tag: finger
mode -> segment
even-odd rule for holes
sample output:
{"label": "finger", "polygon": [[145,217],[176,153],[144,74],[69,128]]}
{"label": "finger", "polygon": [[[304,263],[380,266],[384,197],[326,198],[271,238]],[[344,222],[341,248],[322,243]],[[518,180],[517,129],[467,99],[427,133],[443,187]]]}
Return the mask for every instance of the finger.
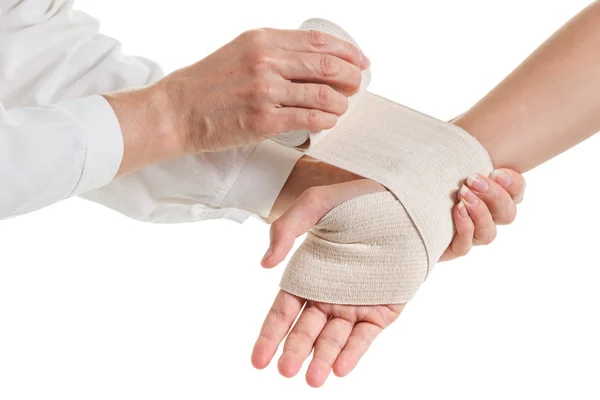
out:
{"label": "finger", "polygon": [[463,200],[469,215],[474,225],[474,239],[473,244],[478,245],[486,245],[491,243],[496,237],[496,225],[489,210],[484,202],[479,199],[466,185],[463,185],[458,193],[459,200]]}
{"label": "finger", "polygon": [[295,239],[305,233],[314,226],[332,209],[343,202],[361,195],[387,190],[382,186],[372,180],[360,179],[354,181],[331,185],[310,188],[301,194],[294,204],[271,225],[270,234],[270,246],[265,254],[261,263],[264,268],[271,268],[283,261],[293,246]]}
{"label": "finger", "polygon": [[517,172],[513,170],[502,168],[494,170],[489,177],[496,182],[504,188],[510,195],[514,199],[515,204],[519,204],[523,200],[524,194],[526,188],[526,184],[525,180],[523,176]]}
{"label": "finger", "polygon": [[340,116],[346,112],[348,108],[348,98],[331,87],[323,84],[301,83],[286,82],[286,90],[279,100],[281,105],[287,107],[300,107],[310,109],[317,109]]}
{"label": "finger", "polygon": [[479,174],[471,176],[467,179],[467,186],[485,203],[491,214],[496,224],[509,224],[513,222],[516,216],[516,205],[511,196],[502,186],[489,178]]}
{"label": "finger", "polygon": [[253,366],[259,369],[263,369],[269,364],[277,350],[281,342],[288,332],[305,302],[306,301],[281,290],[280,290],[264,322],[257,340],[254,346],[251,358]]}
{"label": "finger", "polygon": [[440,261],[448,261],[466,255],[470,250],[472,246],[474,234],[474,225],[470,217],[463,201],[461,201],[453,208],[453,218],[456,229],[456,233],[452,241],[440,259]]}
{"label": "finger", "polygon": [[315,307],[308,303],[289,334],[285,342],[283,352],[278,363],[278,367],[280,374],[286,377],[292,377],[296,375],[300,369],[303,363],[310,354],[314,345],[315,341],[323,329],[328,319],[327,315]]}
{"label": "finger", "polygon": [[369,67],[370,61],[358,47],[347,41],[338,38],[332,35],[316,30],[277,30],[273,35],[275,44],[280,48],[284,50],[295,52],[314,53],[327,54],[335,56],[352,64],[364,70]]}
{"label": "finger", "polygon": [[328,54],[300,53],[286,53],[286,57],[278,58],[278,70],[282,77],[288,80],[305,81],[310,82],[323,83],[334,87],[344,94],[349,95],[357,93],[360,87],[362,76],[360,69],[354,65],[344,60]]}
{"label": "finger", "polygon": [[380,334],[383,329],[376,325],[366,322],[356,324],[344,348],[334,363],[333,368],[334,374],[339,377],[343,377],[350,373],[356,366],[359,361],[369,348],[376,337]]}
{"label": "finger", "polygon": [[323,385],[330,374],[333,364],[344,347],[354,327],[354,323],[340,318],[331,318],[328,322],[316,341],[313,358],[308,368],[306,376],[306,380],[309,385],[313,387],[319,387]]}
{"label": "finger", "polygon": [[338,120],[338,116],[335,114],[316,109],[310,109],[298,107],[280,107],[272,109],[265,118],[269,118],[273,120],[273,129],[268,136],[273,136],[283,132],[288,132],[294,130],[307,130],[313,132],[334,128]]}

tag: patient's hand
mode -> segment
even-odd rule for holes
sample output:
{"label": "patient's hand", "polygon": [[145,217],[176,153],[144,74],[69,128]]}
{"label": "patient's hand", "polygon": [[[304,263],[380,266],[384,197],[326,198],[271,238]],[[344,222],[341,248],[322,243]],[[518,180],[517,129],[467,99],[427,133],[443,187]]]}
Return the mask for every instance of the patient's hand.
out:
{"label": "patient's hand", "polygon": [[510,169],[498,169],[493,172],[489,178],[482,175],[475,177],[470,177],[458,193],[458,203],[453,210],[453,218],[456,230],[456,234],[453,240],[442,256],[439,261],[448,261],[467,254],[473,245],[488,245],[496,238],[496,225],[511,224],[516,216],[516,205],[522,201],[525,189],[525,181],[522,175]]}
{"label": "patient's hand", "polygon": [[[309,385],[317,387],[323,384],[332,370],[338,376],[345,376],[353,369],[378,334],[398,317],[404,305],[357,306],[328,304],[306,300],[280,290],[266,318],[252,354],[252,363],[257,368],[265,368],[270,362],[283,339],[287,336],[278,366],[281,374],[287,378],[296,375],[314,347],[313,358],[307,372],[306,379]],[[295,239],[305,233],[333,208],[343,202],[362,195],[386,190],[383,186],[371,180],[360,179],[350,182],[312,188],[304,192],[298,199],[271,227],[271,246],[261,263],[265,267],[273,267],[282,262],[293,246]],[[300,312],[299,320],[293,324]]]}
{"label": "patient's hand", "polygon": [[[516,206],[523,198],[525,187],[525,181],[522,175],[510,169],[498,169],[491,174],[491,178],[481,177],[485,185],[478,184],[475,179],[469,179],[466,185],[476,196],[471,201],[468,190],[464,195],[458,194],[457,203],[453,210],[453,218],[457,234],[439,261],[448,261],[467,254],[473,245],[483,245],[491,243],[496,235],[496,225],[510,224],[514,221],[516,214]],[[311,212],[316,205],[321,211],[326,208],[323,215],[343,201],[356,197],[354,185],[340,186],[346,193],[332,189],[336,184],[364,179],[359,176],[307,156],[304,156],[298,161],[274,204],[272,213],[267,220],[270,222],[275,220],[293,204],[297,204],[300,199],[307,204],[307,210]],[[345,200],[338,201],[331,194],[335,193]],[[466,210],[466,217],[462,216]]]}
{"label": "patient's hand", "polygon": [[[278,365],[280,373],[287,378],[296,375],[314,347],[313,358],[306,374],[308,384],[317,388],[323,384],[332,370],[336,376],[345,376],[353,369],[379,333],[397,319],[405,304],[362,306],[338,305],[309,301],[280,290],[266,318],[252,354],[252,363],[257,368],[264,368],[269,364],[281,342],[287,336]],[[494,173],[491,179],[481,176],[476,179],[470,178],[466,184],[476,197],[471,197],[468,192],[458,193],[459,204],[452,210],[457,233],[441,260],[448,260],[467,253],[472,244],[487,244],[495,237],[495,223],[511,223],[515,216],[515,204],[522,200],[525,184],[522,176],[511,170],[502,170]],[[303,193],[286,212],[271,225],[271,245],[262,261],[264,267],[271,268],[283,261],[293,246],[295,239],[305,233],[315,225],[332,209],[343,202],[362,195],[386,190],[382,185],[367,179],[358,179],[347,182],[310,188]],[[290,332],[297,315],[301,315]]]}

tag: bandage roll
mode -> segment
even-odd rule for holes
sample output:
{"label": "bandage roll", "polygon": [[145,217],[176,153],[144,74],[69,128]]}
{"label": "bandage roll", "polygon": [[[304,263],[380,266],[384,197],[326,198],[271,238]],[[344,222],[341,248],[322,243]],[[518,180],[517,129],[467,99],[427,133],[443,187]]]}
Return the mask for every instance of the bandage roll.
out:
{"label": "bandage roll", "polygon": [[[310,300],[340,304],[359,304],[364,305],[405,303],[413,297],[419,287],[452,240],[454,233],[452,209],[456,201],[456,192],[467,177],[476,173],[489,174],[493,168],[488,152],[470,135],[459,128],[366,91],[345,118],[306,151],[309,156],[378,182],[391,191],[387,197],[379,193],[362,196],[344,203],[335,208],[308,233],[305,241],[292,257],[286,268],[280,286],[285,291]],[[330,23],[321,21],[324,26]]]}
{"label": "bandage roll", "polygon": [[[312,132],[307,130],[298,130],[280,134],[270,139],[287,147],[297,147],[304,144],[307,149],[315,145],[323,138],[329,134],[333,129],[316,132]],[[347,32],[337,25],[326,20],[320,19],[311,19],[306,21],[300,26],[299,30],[316,30],[324,32],[347,41],[358,47],[358,45],[354,40]],[[362,71],[362,77],[359,91],[355,95],[348,97],[348,111],[338,118],[338,123],[345,118],[345,116],[351,112],[365,92],[370,83],[371,79],[370,69]]]}

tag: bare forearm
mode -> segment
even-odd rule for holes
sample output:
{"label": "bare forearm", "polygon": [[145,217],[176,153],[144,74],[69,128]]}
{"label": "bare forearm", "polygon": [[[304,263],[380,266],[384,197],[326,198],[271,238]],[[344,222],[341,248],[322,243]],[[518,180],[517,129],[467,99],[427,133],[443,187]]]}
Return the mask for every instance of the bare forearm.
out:
{"label": "bare forearm", "polygon": [[600,31],[600,2],[595,2],[565,25],[541,46],[503,81],[472,108],[452,122],[475,136],[489,152],[495,165],[524,172],[537,166],[600,131]]}

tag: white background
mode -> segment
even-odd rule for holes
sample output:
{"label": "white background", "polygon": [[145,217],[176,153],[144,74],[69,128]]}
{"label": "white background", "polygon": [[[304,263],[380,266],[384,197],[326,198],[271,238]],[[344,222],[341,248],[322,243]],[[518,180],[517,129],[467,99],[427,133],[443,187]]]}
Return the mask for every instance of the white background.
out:
{"label": "white background", "polygon": [[[164,227],[135,222],[97,205],[75,198],[38,212],[0,223],[0,399],[208,399],[250,397],[266,399],[396,398],[411,399],[596,399],[600,397],[600,328],[599,322],[600,289],[597,173],[600,169],[600,138],[596,137],[528,174],[528,191],[515,224],[501,228],[496,242],[456,262],[440,264],[401,317],[376,342],[354,372],[345,379],[331,378],[322,389],[309,389],[301,375],[289,381],[278,375],[275,365],[258,372],[250,365],[250,352],[260,326],[274,296],[282,268],[265,272],[258,263],[267,245],[267,226],[254,219],[241,226],[224,220]],[[293,29],[310,16],[332,19],[353,34],[373,62],[373,91],[446,120],[465,110],[487,92],[560,25],[586,5],[589,1],[433,1],[300,1],[80,0],[75,5],[102,20],[102,31],[123,41],[126,52],[158,60],[167,72],[200,59],[246,29],[267,26]]]}

